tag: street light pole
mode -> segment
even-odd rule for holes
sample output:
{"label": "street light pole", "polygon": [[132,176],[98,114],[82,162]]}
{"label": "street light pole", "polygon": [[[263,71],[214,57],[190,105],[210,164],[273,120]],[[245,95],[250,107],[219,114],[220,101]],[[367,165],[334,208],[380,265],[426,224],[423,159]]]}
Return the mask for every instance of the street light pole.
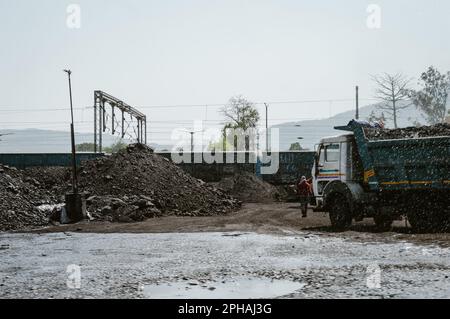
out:
{"label": "street light pole", "polygon": [[77,222],[83,220],[86,216],[86,204],[84,194],[78,192],[77,174],[76,155],[74,127],[73,104],[72,96],[71,77],[72,72],[68,69],[62,71],[68,74],[69,90],[70,98],[71,120],[71,140],[72,162],[72,193],[66,193],[65,197],[66,207],[66,212],[69,222]]}
{"label": "street light pole", "polygon": [[71,81],[71,77],[72,71],[67,69],[63,72],[67,73],[68,77],[69,87],[70,100],[71,116],[71,126],[70,124],[71,132],[71,140],[72,162],[72,190],[74,194],[78,194],[77,176],[76,169],[77,171],[76,160],[76,150],[75,145],[74,126],[73,105],[72,92]]}
{"label": "street light pole", "polygon": [[356,120],[359,120],[359,86],[356,86],[356,112],[355,116]]}
{"label": "street light pole", "polygon": [[268,123],[268,105],[269,107],[268,103],[264,103],[266,111],[266,152],[270,151],[269,150],[269,140]]}

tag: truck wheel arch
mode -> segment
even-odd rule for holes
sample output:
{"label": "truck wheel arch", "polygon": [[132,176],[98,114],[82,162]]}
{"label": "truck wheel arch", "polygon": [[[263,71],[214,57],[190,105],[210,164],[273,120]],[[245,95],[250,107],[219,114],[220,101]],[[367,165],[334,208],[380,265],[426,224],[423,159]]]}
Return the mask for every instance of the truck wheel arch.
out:
{"label": "truck wheel arch", "polygon": [[364,191],[361,186],[357,183],[351,182],[344,182],[336,180],[331,182],[326,185],[323,192],[324,204],[325,209],[328,209],[328,199],[333,198],[331,197],[337,196],[344,197],[347,201],[350,206],[351,210],[354,211],[361,200]]}

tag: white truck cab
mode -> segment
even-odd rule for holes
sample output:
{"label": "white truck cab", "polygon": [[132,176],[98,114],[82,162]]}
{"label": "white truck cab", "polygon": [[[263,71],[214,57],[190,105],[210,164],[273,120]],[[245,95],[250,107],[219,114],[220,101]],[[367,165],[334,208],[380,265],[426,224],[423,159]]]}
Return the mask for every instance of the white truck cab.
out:
{"label": "white truck cab", "polygon": [[323,192],[326,186],[331,182],[336,180],[343,181],[353,181],[359,178],[361,170],[358,165],[357,156],[355,156],[356,149],[353,133],[336,136],[322,138],[318,147],[312,172],[313,180],[313,188],[317,206],[319,208],[323,207]]}

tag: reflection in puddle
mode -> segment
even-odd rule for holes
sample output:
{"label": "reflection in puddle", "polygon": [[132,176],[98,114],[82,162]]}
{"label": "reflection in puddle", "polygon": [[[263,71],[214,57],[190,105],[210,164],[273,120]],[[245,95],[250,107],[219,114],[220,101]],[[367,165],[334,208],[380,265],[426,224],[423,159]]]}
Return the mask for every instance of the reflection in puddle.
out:
{"label": "reflection in puddle", "polygon": [[143,287],[143,292],[145,297],[155,299],[236,299],[240,298],[244,299],[257,298],[273,298],[286,295],[294,292],[303,288],[304,284],[287,280],[274,280],[266,278],[255,278],[240,277],[236,278],[229,278],[225,281],[219,282],[198,283],[190,281],[188,282],[181,282],[167,283],[156,285],[147,285]]}

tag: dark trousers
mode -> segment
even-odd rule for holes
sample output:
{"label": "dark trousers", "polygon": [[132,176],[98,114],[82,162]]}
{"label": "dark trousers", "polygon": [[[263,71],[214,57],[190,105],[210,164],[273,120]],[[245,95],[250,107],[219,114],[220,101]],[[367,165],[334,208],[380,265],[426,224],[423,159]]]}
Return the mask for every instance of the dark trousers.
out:
{"label": "dark trousers", "polygon": [[309,201],[310,201],[309,197],[305,196],[301,196],[303,197],[300,197],[300,206],[302,213],[302,217],[307,217],[307,213]]}

